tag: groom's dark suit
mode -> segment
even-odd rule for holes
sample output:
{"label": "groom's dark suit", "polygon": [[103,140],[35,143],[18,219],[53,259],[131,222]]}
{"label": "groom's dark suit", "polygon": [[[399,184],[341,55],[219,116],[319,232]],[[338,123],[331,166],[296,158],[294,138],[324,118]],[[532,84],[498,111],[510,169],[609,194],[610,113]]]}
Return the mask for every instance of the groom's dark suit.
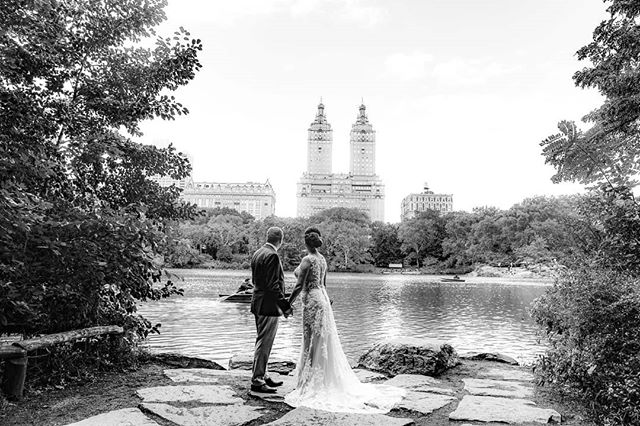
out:
{"label": "groom's dark suit", "polygon": [[254,254],[251,261],[252,279],[254,287],[251,305],[251,312],[257,315],[270,316],[280,316],[290,308],[290,306],[285,296],[284,275],[279,256],[273,246],[269,244],[266,244],[259,249]]}
{"label": "groom's dark suit", "polygon": [[257,333],[253,366],[252,385],[263,385],[267,376],[267,365],[278,325],[278,317],[291,308],[285,296],[284,275],[280,259],[274,246],[268,243],[255,252],[251,260],[252,280],[254,287],[251,305],[251,311],[255,317]]}

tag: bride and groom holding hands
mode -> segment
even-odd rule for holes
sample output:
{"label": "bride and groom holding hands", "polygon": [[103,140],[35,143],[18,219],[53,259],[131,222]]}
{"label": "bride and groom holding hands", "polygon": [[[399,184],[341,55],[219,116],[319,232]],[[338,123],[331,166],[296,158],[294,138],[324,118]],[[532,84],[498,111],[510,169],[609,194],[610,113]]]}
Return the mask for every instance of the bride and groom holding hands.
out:
{"label": "bride and groom holding hands", "polygon": [[270,227],[267,232],[267,243],[254,253],[251,263],[252,277],[254,288],[250,310],[254,314],[257,331],[251,385],[252,391],[275,394],[283,382],[271,377],[267,371],[268,360],[277,331],[279,316],[287,317],[293,314],[293,304],[299,296],[302,303],[302,347],[296,370],[297,384],[295,390],[285,396],[285,403],[295,407],[301,406],[335,412],[381,413],[389,411],[404,395],[404,391],[392,386],[361,383],[350,366],[341,346],[330,301],[326,289],[327,262],[317,249],[323,245],[321,232],[315,226],[305,230],[304,241],[308,252],[294,272],[297,282],[289,298],[285,297],[284,273],[277,251],[282,244],[283,232],[279,227]]}

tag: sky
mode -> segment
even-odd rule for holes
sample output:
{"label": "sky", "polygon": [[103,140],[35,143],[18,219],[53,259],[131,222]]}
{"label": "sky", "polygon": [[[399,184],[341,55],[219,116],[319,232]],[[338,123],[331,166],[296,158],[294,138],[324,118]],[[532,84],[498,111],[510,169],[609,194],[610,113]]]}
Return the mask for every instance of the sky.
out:
{"label": "sky", "polygon": [[154,120],[143,123],[141,142],[165,147],[170,143],[191,157],[194,181],[237,182],[272,182],[276,195],[276,216],[296,216],[296,184],[306,168],[307,130],[314,117],[321,97],[333,132],[333,172],[349,172],[349,133],[362,98],[376,133],[376,171],[386,185],[385,216],[387,222],[399,222],[401,200],[410,193],[420,192],[425,181],[435,193],[453,194],[454,210],[470,210],[475,207],[493,206],[505,209],[531,196],[570,194],[583,190],[579,184],[552,184],[553,167],[544,164],[539,142],[557,131],[557,122],[564,119],[579,120],[603,101],[598,91],[575,88],[571,75],[589,63],[579,62],[574,53],[591,40],[594,27],[606,17],[604,3],[596,0],[168,0],[167,19],[157,30],[167,36],[182,26],[203,43],[200,61],[203,66],[193,81],[174,94],[191,112],[173,121]]}

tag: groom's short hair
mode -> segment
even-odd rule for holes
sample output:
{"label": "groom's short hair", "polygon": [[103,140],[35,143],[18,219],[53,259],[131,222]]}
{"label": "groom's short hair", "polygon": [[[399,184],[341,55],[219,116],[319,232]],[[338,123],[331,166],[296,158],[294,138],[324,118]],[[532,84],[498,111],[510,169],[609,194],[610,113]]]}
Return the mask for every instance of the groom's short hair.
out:
{"label": "groom's short hair", "polygon": [[282,242],[283,236],[283,232],[281,228],[277,227],[270,227],[267,231],[267,242],[276,245]]}

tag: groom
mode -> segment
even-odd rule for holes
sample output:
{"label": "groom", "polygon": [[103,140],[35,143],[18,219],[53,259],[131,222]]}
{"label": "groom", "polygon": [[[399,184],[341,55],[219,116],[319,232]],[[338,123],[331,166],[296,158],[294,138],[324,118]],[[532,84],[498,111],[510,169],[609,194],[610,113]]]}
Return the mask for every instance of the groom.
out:
{"label": "groom", "polygon": [[255,348],[251,389],[253,391],[268,393],[276,393],[276,387],[281,386],[284,382],[274,380],[269,377],[267,371],[267,365],[278,326],[278,317],[282,315],[286,317],[292,314],[292,309],[285,296],[284,275],[282,266],[277,251],[282,244],[283,236],[282,230],[277,227],[270,227],[267,232],[267,243],[255,252],[251,260],[252,280],[254,287],[251,305],[251,311],[255,317],[257,333]]}

